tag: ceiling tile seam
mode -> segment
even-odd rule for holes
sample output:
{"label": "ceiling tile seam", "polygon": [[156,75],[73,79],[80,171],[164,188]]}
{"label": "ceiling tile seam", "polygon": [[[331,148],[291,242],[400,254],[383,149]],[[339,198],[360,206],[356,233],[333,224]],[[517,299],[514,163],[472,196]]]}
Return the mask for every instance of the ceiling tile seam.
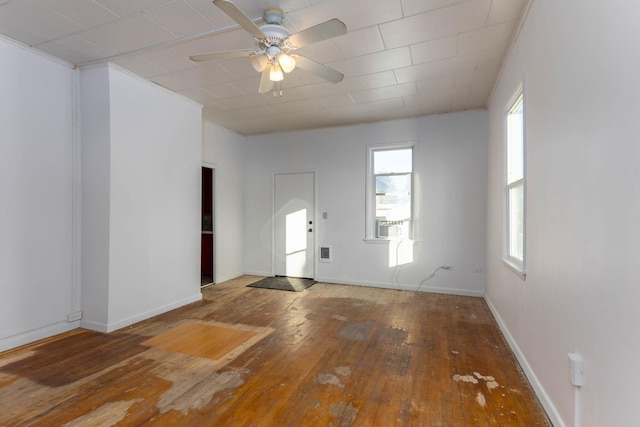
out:
{"label": "ceiling tile seam", "polygon": [[130,14],[126,15],[121,15],[110,9],[107,6],[100,3],[100,0],[94,1],[96,0],[90,0],[98,4],[121,18],[127,17],[135,15],[139,13],[143,13],[146,11],[148,11],[167,6],[168,4],[175,3],[182,1],[183,0],[168,0],[163,3],[151,6],[151,7],[144,9],[138,10]]}
{"label": "ceiling tile seam", "polygon": [[[99,29],[105,26],[113,24],[118,19],[111,20],[92,27],[88,28],[74,21],[66,16],[59,13],[54,10],[51,11],[73,22],[84,29],[53,38],[45,40],[45,41],[32,45],[32,48],[43,44],[55,42],[65,38],[74,36],[82,39],[82,40],[100,48],[106,51],[110,51],[103,47],[91,42],[87,39],[81,36],[84,34],[94,30]],[[132,17],[138,14],[150,18],[142,12],[138,12],[131,14],[120,18],[120,19]],[[116,56],[121,54],[116,53],[106,58],[111,58],[111,56]],[[81,66],[86,65],[83,63],[78,64],[73,65]]]}
{"label": "ceiling tile seam", "polygon": [[98,0],[91,0],[95,3],[99,5],[110,12],[114,14],[120,18],[124,18],[122,17],[127,16],[129,15],[121,15],[112,10],[107,6],[103,4]]}
{"label": "ceiling tile seam", "polygon": [[104,5],[98,1],[94,0],[90,0],[92,3],[114,15],[119,18],[122,18],[122,16],[121,16]]}
{"label": "ceiling tile seam", "polygon": [[[180,72],[188,70],[198,66],[194,64],[188,67],[180,68],[176,70],[172,70],[168,69],[160,64],[160,63],[148,58],[145,53],[138,55],[133,55],[121,58],[121,59],[132,58],[138,56],[142,58],[148,62],[166,71],[162,74],[150,76],[150,78],[159,77],[163,75],[167,75],[176,72]],[[185,59],[189,59],[179,54],[177,54],[181,57]]]}
{"label": "ceiling tile seam", "polygon": [[209,19],[197,9],[187,0],[185,0],[185,2],[187,5],[189,7],[197,14],[201,17],[206,21],[210,23],[214,28],[217,28],[217,25]]}
{"label": "ceiling tile seam", "polygon": [[458,33],[457,36],[467,35],[468,34],[480,31],[483,31],[491,29],[508,24],[512,24],[510,23],[516,24],[519,22],[519,18],[516,19],[508,20],[483,26],[484,27],[469,30],[467,31]]}
{"label": "ceiling tile seam", "polygon": [[[50,12],[63,18],[74,23],[82,28],[86,30],[89,28],[85,26],[76,21],[70,17],[42,3],[38,0],[36,0],[36,3],[45,9],[49,10]],[[58,39],[62,37],[67,37],[65,36],[61,36],[56,39]],[[10,3],[5,3],[8,4]],[[46,40],[49,41],[51,40]]]}
{"label": "ceiling tile seam", "polygon": [[[147,16],[152,19],[150,16],[145,13],[166,7],[171,4],[176,3],[183,3],[194,12],[210,24],[215,28],[218,26],[213,22],[212,22],[192,5],[191,3],[186,0],[172,0],[165,3],[158,5],[152,7],[147,9],[140,11]],[[178,36],[180,35],[175,35]]]}
{"label": "ceiling tile seam", "polygon": [[154,5],[148,8],[140,10],[140,12],[144,13],[150,11],[163,8],[168,6],[172,4],[182,3],[184,4],[185,2],[188,6],[192,6],[187,2],[183,0],[168,0],[165,2],[160,4]]}
{"label": "ceiling tile seam", "polygon": [[466,3],[470,3],[478,0],[461,0],[454,3],[436,7],[431,9],[421,11],[416,13],[405,15],[403,9],[403,18],[407,18],[424,14],[432,13],[441,10],[459,6],[460,5]]}
{"label": "ceiling tile seam", "polygon": [[134,56],[119,58],[125,60],[131,58],[136,58],[161,69],[164,72],[157,74],[152,74],[144,78],[150,79],[163,76],[163,75],[170,74],[170,71],[154,61],[151,60],[147,58],[143,55],[136,55],[138,56]]}
{"label": "ceiling tile seam", "polygon": [[[381,87],[348,92],[348,95],[355,101],[352,95],[356,95],[360,93],[367,93],[380,92],[383,90],[393,87],[413,86],[415,93],[418,93],[418,89],[415,81],[405,83],[396,85],[390,85]],[[386,99],[397,98],[397,96],[393,96],[389,98],[380,98],[377,100]],[[362,101],[361,103],[355,102],[362,105]],[[371,101],[366,101],[369,102]]]}
{"label": "ceiling tile seam", "polygon": [[[228,26],[215,28],[207,31],[186,36],[183,36],[176,39],[138,48],[133,50],[113,54],[113,55],[77,64],[79,66],[92,65],[96,63],[107,62],[117,59],[149,52],[163,48],[171,48],[176,45],[211,36],[216,34],[238,29],[240,25],[236,24],[233,24]],[[86,40],[79,35],[77,36],[80,37],[84,40]],[[178,54],[187,59],[189,59],[182,55]]]}
{"label": "ceiling tile seam", "polygon": [[490,18],[492,7],[493,9],[493,4],[495,0],[490,0],[489,7],[487,11],[487,13],[484,21],[484,25],[486,26],[488,21],[489,21],[489,16]]}
{"label": "ceiling tile seam", "polygon": [[387,42],[386,42],[383,34],[380,28],[380,24],[376,24],[377,30],[380,35],[384,48],[385,51],[390,49],[389,48],[387,45]]}
{"label": "ceiling tile seam", "polygon": [[141,14],[148,19],[169,33],[176,38],[179,38],[180,36],[179,34],[175,33],[167,28],[166,27],[144,11],[142,11]]}

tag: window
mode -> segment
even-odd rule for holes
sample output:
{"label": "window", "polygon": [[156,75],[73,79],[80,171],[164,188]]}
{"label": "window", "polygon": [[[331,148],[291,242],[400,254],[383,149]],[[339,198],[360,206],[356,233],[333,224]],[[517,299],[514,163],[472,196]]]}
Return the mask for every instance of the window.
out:
{"label": "window", "polygon": [[413,174],[413,146],[405,146],[380,147],[370,148],[369,152],[367,196],[367,238],[383,240],[411,238],[412,232],[412,196]]}
{"label": "window", "polygon": [[506,261],[514,267],[522,274],[524,273],[525,257],[525,185],[524,150],[524,111],[523,94],[521,90],[511,105],[507,113],[506,176],[506,206],[507,212],[506,237]]}

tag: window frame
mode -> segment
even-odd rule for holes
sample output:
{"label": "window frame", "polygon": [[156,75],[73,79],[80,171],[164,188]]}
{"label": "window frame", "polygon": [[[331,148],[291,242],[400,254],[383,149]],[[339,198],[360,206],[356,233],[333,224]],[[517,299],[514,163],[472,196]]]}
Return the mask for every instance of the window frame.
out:
{"label": "window frame", "polygon": [[[521,280],[526,280],[526,252],[527,230],[527,196],[526,149],[526,98],[524,84],[518,88],[515,94],[510,100],[505,111],[505,124],[504,128],[505,134],[504,167],[505,214],[504,229],[505,233],[503,263],[510,269],[520,276]],[[521,157],[522,164],[520,165],[522,172],[522,176],[510,182],[509,174],[510,170],[510,146],[512,146],[512,141],[510,141],[509,117],[522,107],[521,136],[520,140],[522,156]],[[520,208],[522,212],[522,259],[512,256],[512,232],[511,234],[513,219],[511,213],[512,191],[521,188],[522,194],[522,204]]]}
{"label": "window frame", "polygon": [[[410,183],[411,187],[410,192],[410,222],[408,235],[405,239],[412,240],[416,233],[415,208],[415,194],[416,154],[416,144],[413,142],[398,142],[395,143],[367,145],[366,169],[365,220],[365,236],[364,241],[367,243],[379,243],[386,244],[394,239],[387,237],[376,237],[376,185],[375,180],[377,175],[388,175],[386,174],[374,174],[374,153],[381,151],[390,151],[407,149],[411,149],[411,162]],[[399,174],[387,174],[390,175],[404,175],[404,173]]]}

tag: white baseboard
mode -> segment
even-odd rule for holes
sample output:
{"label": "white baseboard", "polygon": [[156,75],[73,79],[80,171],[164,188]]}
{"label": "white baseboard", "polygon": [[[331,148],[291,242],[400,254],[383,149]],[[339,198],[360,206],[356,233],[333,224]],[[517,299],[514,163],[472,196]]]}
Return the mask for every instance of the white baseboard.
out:
{"label": "white baseboard", "polygon": [[274,275],[273,272],[269,271],[262,271],[255,270],[251,271],[245,271],[244,275],[245,275],[259,276],[270,277]]}
{"label": "white baseboard", "polygon": [[201,300],[203,295],[199,292],[198,293],[189,297],[158,307],[146,311],[127,318],[121,319],[107,324],[96,322],[82,320],[80,325],[81,327],[101,332],[109,333],[149,318],[183,306]]}
{"label": "white baseboard", "polygon": [[227,274],[215,277],[215,283],[221,283],[230,280],[234,279],[243,275],[245,273],[239,272],[235,272],[237,273]]}
{"label": "white baseboard", "polygon": [[450,288],[430,287],[424,286],[420,287],[414,284],[396,284],[385,282],[361,281],[357,280],[345,279],[341,277],[324,277],[320,276],[315,278],[315,281],[349,285],[372,287],[396,290],[415,291],[437,293],[466,296],[479,297],[484,297],[484,291],[479,291],[464,289]]}
{"label": "white baseboard", "polygon": [[68,322],[66,320],[33,330],[0,340],[0,352],[4,351],[37,341],[46,338],[78,328],[80,324],[80,321]]}
{"label": "white baseboard", "polygon": [[555,406],[537,377],[517,343],[511,334],[506,324],[503,320],[488,296],[485,295],[484,298],[498,324],[500,329],[516,357],[533,388],[538,398],[539,398],[553,425],[557,427],[567,427],[567,425],[561,417]]}
{"label": "white baseboard", "polygon": [[82,319],[80,322],[80,327],[84,329],[91,330],[99,332],[106,333],[108,332],[108,326],[106,323],[100,322],[91,321],[91,320]]}

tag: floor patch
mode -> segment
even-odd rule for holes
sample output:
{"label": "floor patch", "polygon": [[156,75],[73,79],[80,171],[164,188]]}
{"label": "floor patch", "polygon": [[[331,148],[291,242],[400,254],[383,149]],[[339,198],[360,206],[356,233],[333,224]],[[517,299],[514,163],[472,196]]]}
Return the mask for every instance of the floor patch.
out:
{"label": "floor patch", "polygon": [[335,375],[331,374],[320,373],[317,377],[317,382],[320,384],[324,384],[322,385],[328,384],[336,386],[340,388],[344,388],[345,386]]}
{"label": "floor patch", "polygon": [[134,404],[143,400],[141,399],[136,399],[129,401],[124,401],[110,402],[106,403],[92,411],[70,422],[66,423],[63,427],[77,427],[90,425],[95,426],[107,427],[115,425],[126,417],[128,409]]}
{"label": "floor patch", "polygon": [[185,322],[141,343],[145,346],[205,358],[212,360],[231,359],[235,358],[247,348],[254,344],[272,331],[270,328],[260,328],[243,325],[233,325],[191,322]]}
{"label": "floor patch", "polygon": [[373,321],[369,320],[364,322],[350,323],[341,329],[338,334],[340,338],[341,338],[353,341],[362,341],[366,340],[377,324]]}

